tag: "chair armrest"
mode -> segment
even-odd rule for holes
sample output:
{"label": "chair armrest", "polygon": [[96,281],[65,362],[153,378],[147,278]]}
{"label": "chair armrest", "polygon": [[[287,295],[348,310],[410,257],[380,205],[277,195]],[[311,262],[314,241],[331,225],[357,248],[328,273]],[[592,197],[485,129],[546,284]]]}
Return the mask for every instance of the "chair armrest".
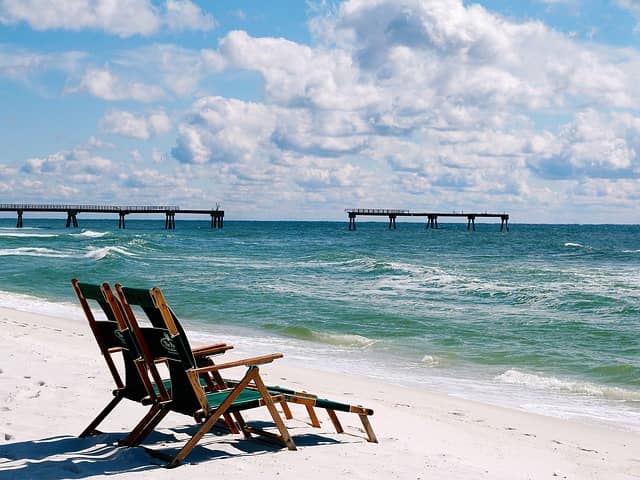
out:
{"label": "chair armrest", "polygon": [[108,349],[109,354],[110,353],[113,353],[123,351],[123,347],[112,347]]}
{"label": "chair armrest", "polygon": [[190,371],[196,374],[211,372],[228,368],[232,368],[242,366],[251,366],[270,363],[274,360],[285,356],[281,353],[272,354],[255,357],[214,365],[192,369]]}
{"label": "chair armrest", "polygon": [[219,354],[226,352],[226,351],[235,348],[231,345],[229,345],[222,343],[218,344],[215,344],[193,348],[192,351],[193,355],[197,357],[204,356]]}

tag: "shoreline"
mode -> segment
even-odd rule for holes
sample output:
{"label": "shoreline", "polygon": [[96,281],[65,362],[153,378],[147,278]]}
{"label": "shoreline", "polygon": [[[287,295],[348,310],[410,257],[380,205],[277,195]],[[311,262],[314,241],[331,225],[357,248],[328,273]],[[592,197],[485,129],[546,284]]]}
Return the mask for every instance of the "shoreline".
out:
{"label": "shoreline", "polygon": [[[35,314],[0,307],[0,347],[4,353],[0,366],[0,460],[0,476],[5,472],[16,477],[81,478],[96,476],[150,478],[209,478],[214,467],[217,475],[293,478],[302,475],[315,479],[330,477],[375,478],[546,478],[639,478],[640,462],[638,433],[539,415],[358,377],[302,368],[286,358],[260,369],[266,382],[308,390],[334,400],[363,405],[376,411],[370,419],[380,444],[366,443],[357,415],[341,414],[347,434],[336,434],[323,412],[318,412],[323,426],[317,430],[305,424],[305,412],[293,407],[295,420],[287,423],[300,450],[292,453],[259,441],[248,441],[234,435],[207,435],[185,465],[173,471],[160,468],[161,463],[141,448],[128,449],[111,445],[144,414],[144,409],[125,400],[101,427],[107,434],[80,440],[76,436],[111,397],[111,379],[86,321]],[[161,438],[161,446],[170,440],[186,438],[179,428],[193,423],[186,417],[171,413],[150,440]],[[259,410],[248,412],[248,419],[262,419]],[[240,358],[228,353],[225,358]],[[255,354],[272,353],[258,350]]]}
{"label": "shoreline", "polygon": [[[384,381],[397,386],[509,409],[562,419],[569,419],[591,425],[598,425],[640,434],[640,411],[626,401],[632,399],[637,403],[640,393],[619,387],[593,383],[586,380],[558,377],[548,373],[531,373],[515,367],[489,373],[476,366],[474,371],[462,366],[442,368],[408,363],[407,358],[398,359],[386,352],[378,352],[367,349],[351,349],[347,343],[311,342],[267,332],[265,337],[246,327],[213,324],[191,319],[182,319],[182,323],[189,332],[192,344],[206,344],[224,341],[235,346],[234,352],[245,357],[250,356],[256,347],[266,352],[279,351],[285,354],[286,363],[292,362],[305,369],[315,369],[319,364],[319,371],[340,376],[351,373],[357,376],[364,376],[372,382]],[[71,318],[82,322],[86,321],[79,306],[74,302],[59,302],[26,294],[0,290],[0,307],[29,314]],[[426,355],[439,365],[439,358]],[[333,334],[323,334],[329,338]]]}

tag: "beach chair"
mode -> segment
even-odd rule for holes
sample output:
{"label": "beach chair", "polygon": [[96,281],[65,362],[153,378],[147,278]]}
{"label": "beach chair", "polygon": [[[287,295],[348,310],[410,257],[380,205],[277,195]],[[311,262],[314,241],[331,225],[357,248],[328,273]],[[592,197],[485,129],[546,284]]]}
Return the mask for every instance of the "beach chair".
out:
{"label": "beach chair", "polygon": [[[336,412],[352,413],[358,415],[363,427],[366,437],[369,442],[377,443],[377,438],[368,418],[374,414],[373,410],[359,405],[353,405],[328,399],[320,398],[316,395],[305,391],[298,391],[285,387],[268,385],[267,389],[273,394],[278,395],[281,400],[280,405],[287,420],[294,418],[288,404],[298,404],[305,407],[312,426],[316,428],[321,428],[321,423],[315,411],[316,407],[325,410],[337,433],[344,433],[344,430]],[[149,294],[147,290],[125,289],[130,297],[135,298],[139,293],[144,297],[136,302],[141,308],[150,322],[155,326],[161,327],[164,323],[163,315],[170,317],[180,334],[184,336],[184,331],[177,317],[162,295],[164,311],[154,304],[149,306],[143,299]],[[212,374],[214,383],[220,388],[234,387],[239,381],[222,377],[219,372],[214,370]],[[144,338],[139,338],[140,343],[144,345]],[[208,359],[209,364],[213,366],[213,361]],[[161,290],[156,287],[156,291],[161,294]],[[135,325],[131,326],[135,334]],[[131,312],[132,318],[136,316]]]}
{"label": "beach chair", "polygon": [[[132,338],[122,315],[115,314],[106,301],[99,286],[79,282],[77,279],[72,279],[72,285],[110,372],[112,376],[116,387],[112,392],[114,398],[106,405],[83,431],[79,437],[84,437],[101,433],[96,428],[124,398],[128,399],[138,403],[152,405],[156,403],[156,395],[152,395],[142,379],[147,377],[142,372],[144,365],[139,359],[140,355]],[[96,302],[106,316],[106,320],[96,320],[88,301]],[[124,369],[124,381],[117,367],[114,355],[120,352]],[[136,426],[140,428],[146,424],[149,418],[145,418]]]}
{"label": "beach chair", "polygon": [[[157,406],[140,423],[140,429],[135,429],[121,444],[132,446],[139,444],[153,429],[158,422],[170,411],[169,406],[171,399],[168,392],[171,388],[171,379],[162,379],[156,364],[166,362],[167,358],[153,358],[146,342],[139,340],[143,338],[148,327],[141,327],[135,322],[130,325],[126,319],[125,308],[131,308],[127,305],[123,306],[106,281],[101,288],[103,296],[111,310],[121,323],[126,325],[127,331],[131,330],[131,334],[127,338],[136,345],[134,349],[137,353],[138,371],[150,397],[154,399]],[[233,346],[223,343],[193,348],[192,352],[198,367],[213,365],[211,356],[223,353],[233,348]],[[202,386],[208,391],[213,391],[217,389],[215,382],[217,376],[210,374],[201,374],[199,379]],[[233,433],[240,433],[229,413],[225,413],[223,417],[228,429]],[[163,326],[161,318],[154,316],[154,325]],[[178,325],[179,333],[184,334],[182,327]],[[147,314],[154,314],[149,309],[145,308]]]}
{"label": "beach chair", "polygon": [[[133,439],[137,438],[146,425],[164,408],[169,398],[167,389],[170,388],[170,380],[164,380],[158,375],[153,375],[151,381],[147,373],[147,369],[136,341],[129,329],[120,305],[116,302],[108,302],[100,286],[80,282],[76,279],[72,279],[71,283],[99,347],[114,381],[116,387],[112,392],[114,398],[107,404],[81,433],[80,437],[103,433],[96,429],[124,398],[150,407],[149,411],[120,444],[127,444]],[[210,355],[223,352],[233,347],[224,344],[218,344],[200,348],[200,355]],[[98,305],[106,318],[98,320],[91,309],[90,301]],[[124,372],[124,381],[117,367],[114,356],[120,353]]]}
{"label": "beach chair", "polygon": [[[256,434],[277,440],[290,450],[297,449],[274,403],[283,401],[283,395],[269,392],[259,374],[259,366],[270,363],[284,356],[279,353],[198,367],[184,331],[178,327],[160,289],[145,290],[126,288],[116,284],[116,290],[128,324],[137,338],[139,344],[146,344],[143,353],[148,368],[153,369],[156,362],[161,359],[166,359],[171,381],[169,406],[171,411],[193,417],[201,426],[177,454],[169,458],[167,467],[176,467],[188,455],[204,435],[226,414],[236,414],[240,429],[247,439]],[[231,388],[220,383],[215,391],[207,391],[201,380],[202,375],[217,374],[224,369],[246,367],[245,375]],[[239,412],[260,407],[266,407],[278,431],[274,433],[247,425]],[[140,328],[132,306],[159,310],[164,327]],[[136,441],[140,441],[154,429],[164,416],[163,412],[147,424]]]}

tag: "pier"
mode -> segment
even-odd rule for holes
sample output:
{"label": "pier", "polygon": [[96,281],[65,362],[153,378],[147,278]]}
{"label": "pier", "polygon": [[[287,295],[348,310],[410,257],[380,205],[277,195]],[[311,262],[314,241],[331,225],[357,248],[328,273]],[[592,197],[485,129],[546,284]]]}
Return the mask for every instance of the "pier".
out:
{"label": "pier", "polygon": [[223,228],[224,216],[224,210],[217,209],[182,209],[177,206],[125,206],[103,205],[67,205],[45,204],[0,204],[0,211],[11,211],[17,213],[17,228],[23,228],[23,212],[62,212],[67,214],[66,221],[66,227],[78,227],[77,214],[82,213],[104,213],[117,214],[119,219],[118,225],[120,229],[125,229],[125,215],[136,214],[165,214],[165,229],[175,229],[175,214],[196,214],[209,215],[211,219],[211,229]]}
{"label": "pier", "polygon": [[467,230],[476,230],[475,222],[476,218],[501,218],[500,231],[504,230],[509,231],[509,214],[503,213],[483,213],[429,212],[412,212],[408,210],[388,209],[344,209],[348,213],[349,223],[349,231],[356,230],[356,218],[358,215],[363,216],[388,216],[389,220],[389,229],[396,229],[396,217],[426,217],[427,221],[426,228],[439,229],[438,218],[441,217],[467,218]]}

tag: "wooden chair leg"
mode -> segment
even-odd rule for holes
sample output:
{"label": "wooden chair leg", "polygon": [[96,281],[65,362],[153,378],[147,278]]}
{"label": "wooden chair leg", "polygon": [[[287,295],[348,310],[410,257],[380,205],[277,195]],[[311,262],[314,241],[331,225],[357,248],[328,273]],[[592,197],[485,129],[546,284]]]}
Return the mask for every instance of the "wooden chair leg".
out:
{"label": "wooden chair leg", "polygon": [[127,436],[126,438],[119,442],[119,444],[131,447],[138,445],[153,431],[160,421],[165,417],[168,412],[168,408],[162,409],[162,407],[155,404],[145,416]]}
{"label": "wooden chair leg", "polygon": [[258,372],[258,367],[252,367],[253,370],[251,374],[256,387],[261,394],[266,406],[269,411],[274,422],[280,433],[281,440],[289,450],[297,450],[296,446],[276,408],[272,399]]}
{"label": "wooden chair leg", "polygon": [[111,400],[95,418],[85,429],[79,436],[81,438],[89,436],[94,434],[96,428],[104,419],[117,405],[121,401],[123,397],[121,395],[117,395]]}
{"label": "wooden chair leg", "polygon": [[280,405],[282,409],[286,419],[290,420],[294,418],[286,400],[284,398],[280,401]]}
{"label": "wooden chair leg", "polygon": [[222,415],[219,408],[214,414],[203,423],[201,427],[172,459],[166,467],[171,468],[178,466],[183,459],[188,455],[199,441],[213,426]]}
{"label": "wooden chair leg", "polygon": [[183,459],[188,455],[199,441],[213,426],[223,415],[242,391],[249,384],[252,379],[252,373],[258,367],[250,367],[249,371],[242,380],[238,383],[234,389],[203,424],[200,428],[183,447],[171,460],[167,466],[169,468],[177,467]]}
{"label": "wooden chair leg", "polygon": [[315,410],[313,406],[309,405],[305,405],[306,408],[311,422],[312,426],[316,428],[320,428],[321,424],[315,412]]}
{"label": "wooden chair leg", "polygon": [[163,408],[158,411],[154,417],[149,420],[146,424],[139,432],[136,436],[131,436],[132,438],[127,437],[124,441],[128,440],[127,446],[137,446],[146,439],[149,435],[157,426],[164,417],[169,413],[170,409],[168,408]]}
{"label": "wooden chair leg", "polygon": [[241,431],[246,439],[251,439],[252,437],[251,433],[244,419],[240,413],[241,412],[234,412],[233,415],[235,417],[236,421],[239,426]]}
{"label": "wooden chair leg", "polygon": [[337,433],[342,433],[345,431],[344,430],[334,410],[330,409],[326,409],[329,416],[335,428]]}
{"label": "wooden chair leg", "polygon": [[367,434],[368,438],[368,441],[374,443],[378,443],[377,437],[376,436],[370,423],[367,415],[361,414],[359,416],[363,425],[364,429]]}
{"label": "wooden chair leg", "polygon": [[223,416],[224,421],[228,428],[231,433],[236,434],[240,433],[233,418],[229,413],[225,413]]}

